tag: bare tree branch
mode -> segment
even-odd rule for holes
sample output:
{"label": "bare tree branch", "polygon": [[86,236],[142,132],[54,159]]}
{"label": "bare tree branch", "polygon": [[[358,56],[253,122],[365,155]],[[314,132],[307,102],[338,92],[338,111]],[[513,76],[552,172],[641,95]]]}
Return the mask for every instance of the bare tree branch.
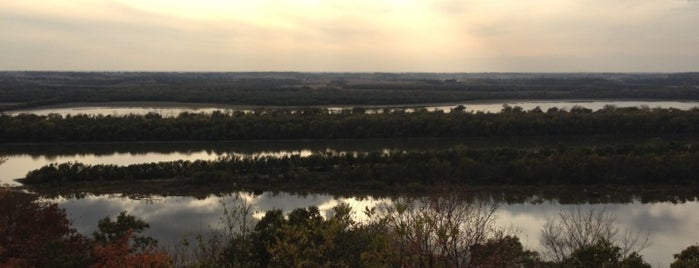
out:
{"label": "bare tree branch", "polygon": [[621,235],[618,227],[615,226],[615,218],[605,210],[584,210],[579,207],[569,211],[561,211],[557,217],[550,219],[544,224],[541,234],[540,241],[545,249],[544,255],[548,258],[559,262],[571,255],[571,253],[579,249],[597,244],[602,241],[606,241],[619,246],[624,257],[634,252],[638,252],[644,249],[649,245],[647,234],[643,234],[639,231],[635,231],[625,230]]}
{"label": "bare tree branch", "polygon": [[471,249],[474,245],[483,244],[488,240],[500,237],[504,233],[494,224],[494,214],[497,208],[497,203],[488,201],[473,201],[465,200],[454,193],[434,194],[430,196],[416,199],[405,199],[397,201],[394,206],[386,209],[386,216],[391,227],[401,238],[399,242],[403,258],[408,263],[417,263],[428,268],[437,262],[446,263],[454,267],[469,267],[471,260]]}

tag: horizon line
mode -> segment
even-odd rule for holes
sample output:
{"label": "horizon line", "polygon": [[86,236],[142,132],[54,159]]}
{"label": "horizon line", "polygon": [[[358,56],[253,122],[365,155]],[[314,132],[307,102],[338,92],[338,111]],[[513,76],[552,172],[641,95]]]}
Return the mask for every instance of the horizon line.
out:
{"label": "horizon line", "polygon": [[0,70],[3,73],[9,73],[13,72],[18,73],[44,72],[53,73],[174,73],[264,73],[290,73],[323,74],[669,74],[692,73],[699,73],[699,70],[683,71],[562,71],[558,72],[554,71],[447,71],[436,71],[432,72],[428,71],[294,71],[290,70],[286,71],[262,71],[258,70],[242,71],[204,71],[200,70],[182,71],[150,70]]}

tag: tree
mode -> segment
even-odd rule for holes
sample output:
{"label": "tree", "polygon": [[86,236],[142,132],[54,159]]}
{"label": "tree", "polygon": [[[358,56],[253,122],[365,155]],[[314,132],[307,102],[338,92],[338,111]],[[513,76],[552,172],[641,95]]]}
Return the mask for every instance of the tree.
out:
{"label": "tree", "polygon": [[681,253],[673,255],[675,260],[670,267],[673,268],[686,268],[699,267],[699,244],[695,245],[692,245],[681,251]]}
{"label": "tree", "polygon": [[170,266],[170,259],[167,253],[151,247],[135,252],[131,244],[133,236],[133,231],[129,230],[120,236],[112,239],[108,243],[95,245],[92,253],[94,260],[90,267],[91,268],[131,267],[156,268]]}
{"label": "tree", "polygon": [[271,256],[268,249],[280,236],[279,230],[286,222],[282,210],[277,209],[267,211],[263,218],[255,225],[252,237],[253,243],[253,256],[259,263],[261,267],[265,267],[269,266]]}
{"label": "tree", "polygon": [[337,249],[334,238],[338,235],[337,230],[329,228],[328,222],[323,219],[318,208],[313,206],[305,209],[296,209],[288,215],[288,220],[277,230],[279,235],[272,244],[269,245],[267,249],[271,257],[271,266],[280,267],[322,267],[337,266],[344,260],[331,258],[334,254],[332,253]]}
{"label": "tree", "polygon": [[65,210],[60,208],[55,204],[37,201],[37,196],[16,191],[6,187],[0,187],[0,267],[69,267],[86,265],[89,255],[89,244],[86,237],[79,234],[72,226],[66,215]]}
{"label": "tree", "polygon": [[157,244],[156,240],[147,236],[135,236],[134,233],[140,233],[149,227],[149,224],[140,219],[128,214],[123,210],[113,222],[108,216],[98,222],[98,230],[93,233],[95,243],[92,253],[94,259],[90,267],[95,268],[120,267],[168,267],[170,264],[170,259],[166,252],[156,248]]}
{"label": "tree", "polygon": [[604,210],[598,211],[593,210],[585,211],[579,208],[574,210],[560,212],[557,218],[549,219],[543,226],[540,240],[545,249],[545,253],[547,257],[558,262],[563,262],[575,254],[585,254],[591,252],[595,254],[601,253],[608,254],[618,251],[620,257],[625,258],[634,255],[648,246],[648,235],[643,235],[639,232],[633,232],[626,230],[620,236],[619,229],[614,224],[615,218]]}
{"label": "tree", "polygon": [[157,246],[157,240],[147,236],[137,236],[133,233],[140,233],[149,228],[149,224],[142,220],[132,215],[128,215],[126,211],[121,211],[114,222],[109,216],[98,221],[98,230],[93,233],[93,237],[96,242],[104,244],[107,244],[111,242],[124,237],[130,232],[133,239],[134,244],[132,251],[144,250],[149,248],[153,248]]}
{"label": "tree", "polygon": [[326,219],[321,216],[320,210],[316,207],[310,207],[303,209],[297,209],[288,214],[288,219],[284,218],[281,210],[270,210],[256,225],[252,238],[255,248],[255,254],[258,267],[354,267],[363,266],[362,259],[362,254],[368,251],[370,247],[367,242],[369,236],[367,230],[360,228],[351,218],[351,208],[346,204],[340,204],[333,208],[334,214]]}
{"label": "tree", "polygon": [[561,263],[564,267],[577,268],[597,267],[604,268],[614,268],[618,267],[627,268],[650,268],[651,266],[643,260],[641,256],[634,252],[626,256],[622,256],[622,249],[608,241],[602,239],[597,241],[596,244],[584,246],[575,250],[566,258]]}
{"label": "tree", "polygon": [[542,262],[538,253],[534,251],[525,250],[517,237],[508,235],[500,238],[490,239],[485,244],[478,244],[471,247],[472,263],[482,268],[511,267],[540,267]]}
{"label": "tree", "polygon": [[253,242],[250,237],[253,230],[254,220],[252,216],[254,212],[251,204],[236,195],[234,200],[239,201],[233,207],[228,208],[223,201],[222,204],[224,211],[221,220],[225,227],[225,234],[224,234],[226,246],[224,253],[231,265],[231,266],[248,267],[251,265],[251,258],[253,246]]}
{"label": "tree", "polygon": [[163,267],[168,267],[170,263],[168,255],[164,252],[155,248],[156,241],[148,237],[134,237],[133,232],[140,232],[148,227],[148,223],[122,212],[113,223],[108,217],[100,221],[98,227],[99,231],[94,233],[95,240],[91,241],[86,237],[80,234],[71,226],[64,209],[59,208],[57,204],[38,201],[35,195],[12,190],[7,187],[0,187],[0,267]]}
{"label": "tree", "polygon": [[498,206],[492,202],[465,200],[454,193],[435,193],[430,196],[413,200],[400,201],[394,206],[387,209],[385,217],[390,230],[395,233],[399,249],[399,257],[403,266],[408,265],[427,266],[444,265],[454,267],[467,267],[473,264],[472,248],[477,245],[484,244],[491,239],[499,239],[503,232],[495,227],[493,214]]}

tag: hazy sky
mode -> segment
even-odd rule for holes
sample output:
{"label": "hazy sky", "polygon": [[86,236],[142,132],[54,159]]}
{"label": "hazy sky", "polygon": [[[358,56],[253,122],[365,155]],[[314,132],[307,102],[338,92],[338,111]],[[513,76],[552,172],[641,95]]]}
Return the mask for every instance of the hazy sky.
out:
{"label": "hazy sky", "polygon": [[167,71],[296,71],[485,72],[579,72],[617,71],[625,72],[666,71],[699,71],[699,1],[689,0],[408,0],[253,0],[249,1],[227,0],[1,0],[0,5],[0,70],[98,70]]}

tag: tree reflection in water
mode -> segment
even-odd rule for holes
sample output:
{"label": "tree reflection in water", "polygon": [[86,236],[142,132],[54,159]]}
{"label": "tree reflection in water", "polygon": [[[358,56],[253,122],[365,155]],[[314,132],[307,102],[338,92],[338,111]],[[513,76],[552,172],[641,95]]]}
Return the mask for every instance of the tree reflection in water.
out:
{"label": "tree reflection in water", "polygon": [[[220,222],[224,204],[230,208],[243,200],[252,206],[254,218],[260,219],[267,210],[278,209],[288,213],[295,209],[316,206],[324,218],[332,214],[332,208],[340,203],[347,203],[353,208],[355,220],[360,221],[366,220],[362,212],[365,208],[392,204],[394,197],[358,196],[345,196],[325,194],[295,194],[284,192],[264,192],[257,195],[250,193],[239,193],[196,197],[186,196],[156,196],[133,198],[119,194],[105,195],[84,194],[81,199],[66,197],[53,198],[49,200],[57,203],[66,210],[75,227],[81,232],[89,234],[94,230],[94,223],[103,217],[115,215],[124,210],[150,223],[151,227],[148,234],[160,241],[162,245],[173,245],[180,242],[185,235],[194,235],[223,227]],[[556,217],[560,211],[574,208],[604,210],[615,216],[616,222],[621,229],[628,229],[649,231],[651,244],[643,253],[644,259],[654,266],[667,266],[672,260],[672,254],[679,252],[688,245],[694,244],[699,236],[699,219],[694,212],[699,210],[699,201],[693,199],[675,204],[671,202],[646,202],[640,198],[631,198],[629,203],[584,201],[578,204],[565,204],[556,200],[540,196],[528,198],[526,202],[504,202],[496,200],[500,205],[495,214],[496,223],[504,228],[514,230],[526,248],[541,250],[542,248],[538,240],[541,229],[547,218]]]}

